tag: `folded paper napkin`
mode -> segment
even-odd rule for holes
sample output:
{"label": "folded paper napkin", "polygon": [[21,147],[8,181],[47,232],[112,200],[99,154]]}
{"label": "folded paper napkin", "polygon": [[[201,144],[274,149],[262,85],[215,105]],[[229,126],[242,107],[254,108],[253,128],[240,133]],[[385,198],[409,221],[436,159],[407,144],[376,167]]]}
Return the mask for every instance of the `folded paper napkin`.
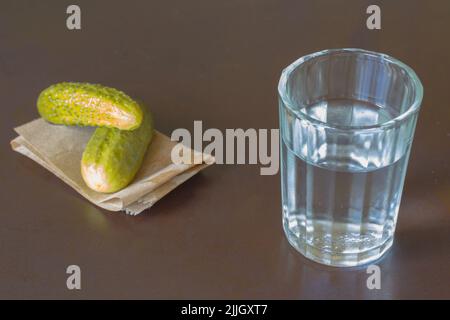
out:
{"label": "folded paper napkin", "polygon": [[125,188],[115,193],[105,194],[94,191],[87,187],[82,178],[80,171],[80,164],[83,151],[95,128],[87,128],[56,125],[51,124],[42,119],[37,119],[14,129],[20,135],[11,141],[11,145],[14,150],[32,159],[53,173],[73,188],[84,197],[93,203],[107,210],[116,211],[122,210],[131,215],[136,215],[148,208],[179,185],[215,161],[211,155],[199,153],[183,146],[182,152],[193,151],[190,163],[174,164],[171,160],[171,150],[178,143],[172,141],[165,135],[156,131],[140,169],[132,183]]}

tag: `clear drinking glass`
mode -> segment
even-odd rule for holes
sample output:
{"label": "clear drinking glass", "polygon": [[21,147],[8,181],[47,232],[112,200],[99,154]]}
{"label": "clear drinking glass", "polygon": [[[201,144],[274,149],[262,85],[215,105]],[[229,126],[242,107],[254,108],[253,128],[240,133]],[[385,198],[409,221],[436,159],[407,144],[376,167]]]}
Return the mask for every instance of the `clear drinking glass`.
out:
{"label": "clear drinking glass", "polygon": [[281,139],[281,172],[283,227],[289,242],[305,256],[317,262],[335,266],[355,266],[375,260],[384,254],[392,244],[407,165],[418,113],[423,95],[422,85],[414,71],[403,63],[387,55],[358,49],[336,49],[322,51],[302,57],[283,70],[278,87]]}

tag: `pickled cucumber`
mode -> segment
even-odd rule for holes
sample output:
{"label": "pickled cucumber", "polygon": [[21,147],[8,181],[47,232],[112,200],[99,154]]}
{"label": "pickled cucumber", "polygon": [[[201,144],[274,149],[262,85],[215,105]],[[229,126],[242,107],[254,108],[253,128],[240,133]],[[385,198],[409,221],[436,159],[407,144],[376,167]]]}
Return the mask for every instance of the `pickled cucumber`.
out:
{"label": "pickled cucumber", "polygon": [[117,191],[125,187],[131,182],[141,165],[148,146],[152,139],[153,135],[153,122],[151,114],[143,106],[143,120],[140,127],[131,131],[126,131],[113,128],[100,127],[95,130],[84,151],[81,162],[81,173],[84,180],[89,187],[97,192],[109,193]]}
{"label": "pickled cucumber", "polygon": [[42,91],[38,98],[37,104],[38,110],[41,116],[48,121],[57,124],[88,126],[97,126],[127,130],[132,130],[138,128],[141,124],[143,115],[138,103],[122,92],[118,90],[97,84],[64,82],[53,85]]}

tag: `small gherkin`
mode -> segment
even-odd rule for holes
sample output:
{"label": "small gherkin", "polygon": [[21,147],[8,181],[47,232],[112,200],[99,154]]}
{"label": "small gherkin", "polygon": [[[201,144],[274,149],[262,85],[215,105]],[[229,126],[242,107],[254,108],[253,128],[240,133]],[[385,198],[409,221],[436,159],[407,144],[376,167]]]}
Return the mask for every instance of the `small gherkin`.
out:
{"label": "small gherkin", "polygon": [[143,113],[138,103],[121,91],[108,87],[96,84],[69,82],[62,82],[51,86],[42,91],[38,98],[37,103],[38,111],[43,118],[51,123],[68,125],[91,126],[95,126],[111,128],[115,128],[123,130],[134,130],[140,126],[143,118]]}
{"label": "small gherkin", "polygon": [[109,128],[101,127],[96,129],[89,141],[82,156],[81,165],[81,174],[86,184],[92,189],[98,192],[107,193],[111,193],[119,190],[127,186],[132,180],[140,168],[148,147],[154,135],[153,126],[153,120],[150,112],[143,108],[143,118],[141,126],[135,130],[121,130],[114,128]]}

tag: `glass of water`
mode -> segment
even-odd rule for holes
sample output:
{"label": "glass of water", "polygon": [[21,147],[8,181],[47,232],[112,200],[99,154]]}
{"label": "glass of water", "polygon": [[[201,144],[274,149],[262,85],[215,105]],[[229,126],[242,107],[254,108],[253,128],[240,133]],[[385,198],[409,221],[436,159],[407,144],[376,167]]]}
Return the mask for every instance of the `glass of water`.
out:
{"label": "glass of water", "polygon": [[278,88],[280,121],[283,228],[290,243],[305,256],[317,262],[334,266],[355,266],[370,262],[382,256],[392,245],[395,228],[412,140],[423,94],[423,88],[415,72],[405,64],[387,55],[358,49],[337,49],[321,51],[302,57],[283,70]]}

